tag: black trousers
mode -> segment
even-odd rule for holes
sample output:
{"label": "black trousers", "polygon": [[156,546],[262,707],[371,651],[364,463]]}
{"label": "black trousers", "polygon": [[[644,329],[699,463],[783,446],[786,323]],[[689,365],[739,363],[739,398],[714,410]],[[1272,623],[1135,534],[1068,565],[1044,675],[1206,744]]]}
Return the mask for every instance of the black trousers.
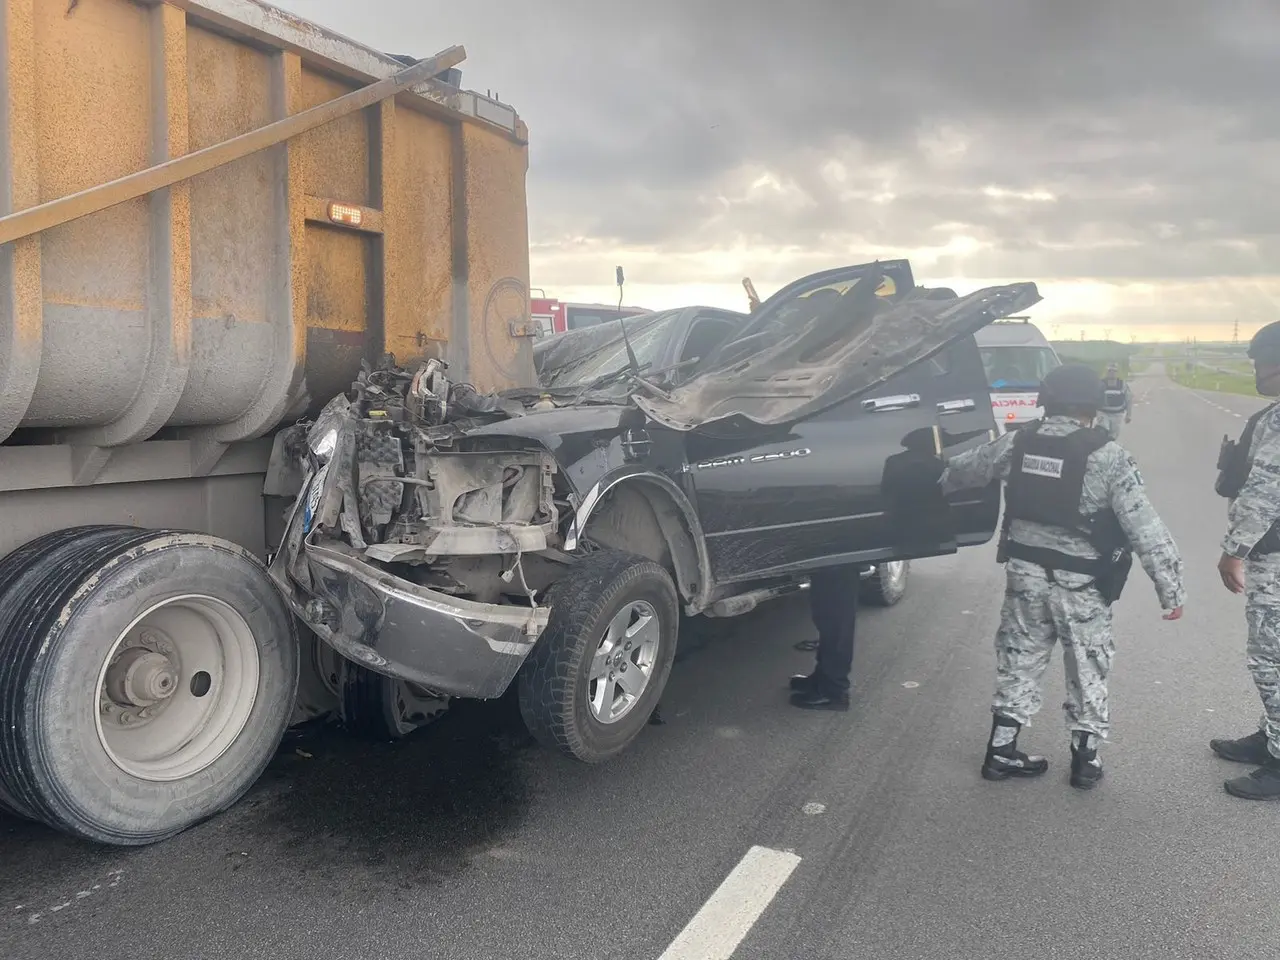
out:
{"label": "black trousers", "polygon": [[850,676],[854,651],[857,614],[859,603],[861,566],[847,565],[816,570],[811,576],[809,595],[812,620],[818,632],[817,673],[821,683],[834,690],[847,691],[850,686]]}

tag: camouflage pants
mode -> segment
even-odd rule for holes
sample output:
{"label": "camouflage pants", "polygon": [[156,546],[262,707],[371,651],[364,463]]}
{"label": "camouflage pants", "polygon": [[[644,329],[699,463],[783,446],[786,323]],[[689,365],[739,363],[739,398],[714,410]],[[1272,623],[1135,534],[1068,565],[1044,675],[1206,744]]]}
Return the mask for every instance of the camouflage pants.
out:
{"label": "camouflage pants", "polygon": [[1086,576],[1055,571],[1055,583],[1051,583],[1042,567],[1019,560],[1009,560],[1006,567],[1007,588],[996,639],[997,682],[992,711],[1026,724],[1042,705],[1042,679],[1051,659],[1055,643],[1062,643],[1067,693],[1064,709],[1068,729],[1107,737],[1110,725],[1107,683],[1115,651],[1111,625],[1111,610]]}
{"label": "camouflage pants", "polygon": [[1117,413],[1099,412],[1096,417],[1095,421],[1095,425],[1106,430],[1114,441],[1118,439],[1127,414],[1121,412]]}
{"label": "camouflage pants", "polygon": [[1262,701],[1264,711],[1259,728],[1267,735],[1269,750],[1273,756],[1280,757],[1280,555],[1273,555],[1246,563],[1246,617],[1248,629],[1247,656],[1248,668]]}

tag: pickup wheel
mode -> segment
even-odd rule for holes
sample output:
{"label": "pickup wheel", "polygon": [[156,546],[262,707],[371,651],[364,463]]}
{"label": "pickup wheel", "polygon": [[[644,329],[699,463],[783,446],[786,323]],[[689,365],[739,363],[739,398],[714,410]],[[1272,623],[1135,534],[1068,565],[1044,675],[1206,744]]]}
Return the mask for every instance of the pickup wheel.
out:
{"label": "pickup wheel", "polygon": [[878,565],[873,573],[861,583],[861,599],[872,605],[884,607],[894,606],[904,597],[907,590],[910,568],[909,561],[896,561]]}
{"label": "pickup wheel", "polygon": [[163,840],[229,807],[250,788],[272,757],[290,718],[298,676],[298,648],[292,617],[261,563],[235,544],[199,534],[101,527],[67,530],[28,544],[0,564],[0,789],[17,812],[73,836],[107,844],[135,846]]}
{"label": "pickup wheel", "polygon": [[546,598],[551,610],[549,624],[520,673],[518,687],[520,709],[526,725],[538,742],[586,763],[599,763],[621,752],[647,725],[668,679],[676,651],[680,618],[678,593],[667,571],[650,560],[620,551],[604,550],[583,557],[567,576],[552,585]]}

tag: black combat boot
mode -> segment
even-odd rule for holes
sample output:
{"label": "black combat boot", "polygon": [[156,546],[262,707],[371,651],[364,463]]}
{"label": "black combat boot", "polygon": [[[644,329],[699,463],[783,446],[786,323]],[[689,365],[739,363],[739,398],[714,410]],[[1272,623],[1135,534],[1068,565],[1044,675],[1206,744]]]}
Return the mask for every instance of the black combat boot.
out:
{"label": "black combat boot", "polygon": [[1223,786],[1230,795],[1243,799],[1269,801],[1280,800],[1280,759],[1269,756],[1267,760],[1249,775],[1226,781]]}
{"label": "black combat boot", "polygon": [[1070,784],[1074,788],[1085,790],[1093,789],[1104,776],[1101,762],[1097,755],[1096,736],[1089,733],[1075,733],[1071,747],[1072,758]]}
{"label": "black combat boot", "polygon": [[[1029,756],[1017,750],[1017,736],[1022,725],[1017,721],[1000,715],[995,715],[984,761],[981,770],[983,778],[994,781],[1003,780],[1012,777],[1032,777],[1041,775],[1048,770],[1048,760],[1042,757]],[[1013,739],[1009,742],[999,746],[994,745],[997,733],[1001,729],[1013,729]]]}
{"label": "black combat boot", "polygon": [[1210,747],[1219,756],[1229,761],[1259,766],[1269,763],[1271,757],[1267,745],[1267,736],[1259,731],[1248,736],[1233,740],[1217,739],[1210,740]]}

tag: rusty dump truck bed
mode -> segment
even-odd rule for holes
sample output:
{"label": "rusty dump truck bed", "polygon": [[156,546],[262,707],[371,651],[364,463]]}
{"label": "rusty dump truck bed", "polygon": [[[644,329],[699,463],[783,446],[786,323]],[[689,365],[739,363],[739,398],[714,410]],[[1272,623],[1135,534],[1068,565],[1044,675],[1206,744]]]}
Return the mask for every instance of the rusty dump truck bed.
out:
{"label": "rusty dump truck bed", "polygon": [[290,428],[350,389],[366,363],[447,364],[450,379],[487,391],[534,383],[528,304],[527,130],[512,108],[459,87],[463,47],[380,53],[256,0],[5,0],[0,7],[0,731],[0,816],[14,813],[85,839],[127,845],[155,842],[227,809],[265,769],[288,724],[337,713],[352,729],[398,737],[439,713],[447,703],[346,661],[297,625],[268,571],[301,481]]}
{"label": "rusty dump truck bed", "polygon": [[[230,160],[200,153],[403,72],[406,62],[359,45],[255,0],[5,0],[0,43],[0,440],[75,448],[74,457],[45,455],[43,473],[27,462],[0,462],[4,487],[98,483],[122,462],[111,451],[152,439],[196,443],[205,468],[235,442],[261,437],[349,387],[364,357],[442,355],[482,390],[532,380],[532,366],[522,324],[527,315],[526,129],[512,108],[431,78],[270,146]],[[103,192],[103,185],[191,154],[193,175],[151,192],[160,175]],[[458,47],[439,63],[448,68],[462,58]],[[155,479],[134,467],[129,479]]]}

